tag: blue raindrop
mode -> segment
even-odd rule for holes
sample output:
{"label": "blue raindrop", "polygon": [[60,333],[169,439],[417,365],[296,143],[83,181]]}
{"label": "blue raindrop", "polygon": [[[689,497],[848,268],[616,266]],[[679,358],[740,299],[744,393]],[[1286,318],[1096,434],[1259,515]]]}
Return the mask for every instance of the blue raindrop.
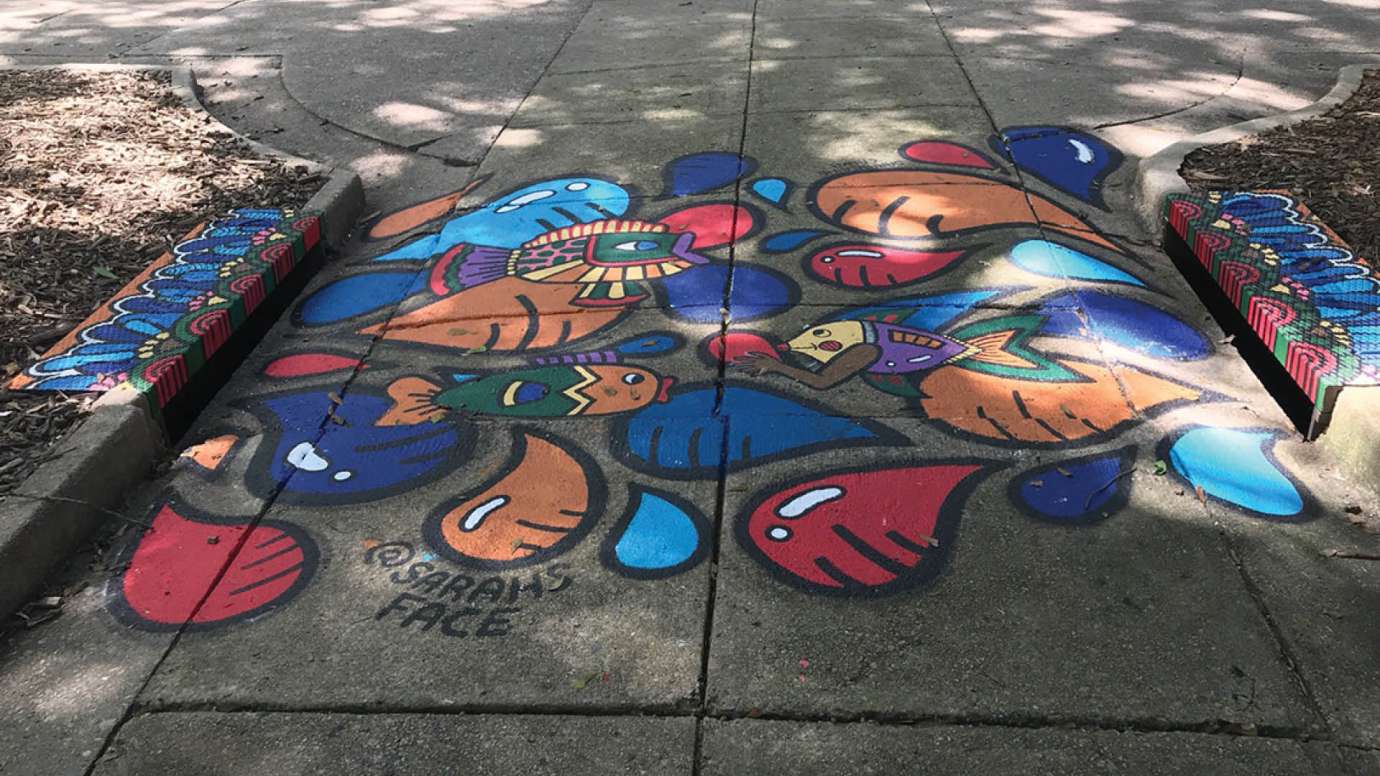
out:
{"label": "blue raindrop", "polygon": [[668,163],[663,174],[664,188],[661,194],[663,198],[688,196],[707,192],[724,186],[753,173],[758,166],[755,160],[727,152],[704,152],[682,156]]}
{"label": "blue raindrop", "polygon": [[760,246],[763,251],[769,253],[784,253],[794,250],[811,241],[829,233],[818,230],[793,230],[768,236],[761,241]]}
{"label": "blue raindrop", "polygon": [[751,189],[755,195],[772,204],[778,206],[782,205],[787,198],[794,185],[789,180],[778,178],[761,178],[751,183]]}
{"label": "blue raindrop", "polygon": [[731,321],[740,322],[769,317],[795,305],[799,298],[799,289],[793,281],[782,273],[767,268],[739,265],[733,271],[732,284],[729,295],[729,313]]}
{"label": "blue raindrop", "polygon": [[1016,477],[1012,487],[1017,500],[1033,516],[1039,519],[1066,524],[1083,524],[1097,522],[1108,517],[1126,503],[1130,487],[1130,479],[1120,476],[1133,458],[1134,446],[1124,450],[1069,460],[1031,470]]}
{"label": "blue raindrop", "polygon": [[[1052,336],[1084,337],[1083,330],[1090,328],[1094,334],[1126,348],[1157,358],[1184,360],[1200,359],[1210,354],[1212,348],[1202,333],[1173,315],[1140,301],[1099,292],[1071,292],[1045,300],[1040,312],[1048,317],[1041,331]],[[1077,310],[1081,308],[1087,317],[1086,323]]]}
{"label": "blue raindrop", "polygon": [[697,565],[707,555],[709,523],[697,510],[673,496],[634,485],[628,514],[610,536],[604,551],[604,562],[615,572],[638,579],[663,578],[682,573]]}
{"label": "blue raindrop", "polygon": [[1182,434],[1170,447],[1169,457],[1175,470],[1195,487],[1201,487],[1205,494],[1264,516],[1277,517],[1293,517],[1303,511],[1304,501],[1299,489],[1266,451],[1274,446],[1275,433],[1267,430],[1195,427]]}
{"label": "blue raindrop", "polygon": [[1035,274],[1050,277],[1089,281],[1118,283],[1142,287],[1146,286],[1141,280],[1106,262],[1079,251],[1046,240],[1026,240],[1016,244],[1009,252],[1009,259],[1020,268]]}
{"label": "blue raindrop", "polygon": [[989,142],[992,148],[1023,170],[1057,189],[1106,211],[1101,189],[1104,179],[1122,164],[1123,156],[1119,151],[1095,136],[1083,131],[1057,126],[1020,126],[1005,128]]}

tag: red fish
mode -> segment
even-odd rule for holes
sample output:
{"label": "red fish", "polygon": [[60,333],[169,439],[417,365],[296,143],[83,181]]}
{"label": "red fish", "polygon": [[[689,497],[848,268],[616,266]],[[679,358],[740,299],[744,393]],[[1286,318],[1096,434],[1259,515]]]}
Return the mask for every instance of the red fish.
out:
{"label": "red fish", "polygon": [[763,498],[736,525],[737,539],[746,550],[779,578],[809,592],[851,595],[879,595],[909,588],[934,578],[941,570],[954,542],[964,500],[988,468],[983,462],[953,462],[941,464],[863,471],[842,470],[789,486]]}

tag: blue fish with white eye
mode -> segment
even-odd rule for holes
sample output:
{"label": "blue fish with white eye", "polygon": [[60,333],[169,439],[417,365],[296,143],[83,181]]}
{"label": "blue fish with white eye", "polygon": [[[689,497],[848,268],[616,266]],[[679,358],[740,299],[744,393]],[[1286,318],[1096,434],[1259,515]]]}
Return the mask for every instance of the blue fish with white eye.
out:
{"label": "blue fish with white eye", "polygon": [[[349,391],[337,406],[327,390],[308,390],[250,400],[243,405],[264,422],[266,437],[250,466],[246,482],[257,495],[267,498],[281,489],[278,499],[297,504],[335,504],[368,502],[417,487],[452,471],[472,449],[472,429],[448,423],[379,426],[374,425],[393,404],[387,397]],[[334,407],[334,421],[326,420]]]}
{"label": "blue fish with white eye", "polygon": [[622,216],[630,206],[630,195],[625,188],[613,182],[591,177],[568,177],[537,182],[495,198],[481,207],[449,219],[438,233],[424,236],[372,259],[377,262],[427,259],[462,243],[507,248],[515,248],[541,235],[566,227]]}
{"label": "blue fish with white eye", "polygon": [[1102,196],[1103,181],[1122,164],[1124,158],[1120,151],[1090,133],[1059,126],[1016,126],[1005,128],[989,140],[991,147],[1022,170],[1061,191],[1103,210],[1109,210]]}

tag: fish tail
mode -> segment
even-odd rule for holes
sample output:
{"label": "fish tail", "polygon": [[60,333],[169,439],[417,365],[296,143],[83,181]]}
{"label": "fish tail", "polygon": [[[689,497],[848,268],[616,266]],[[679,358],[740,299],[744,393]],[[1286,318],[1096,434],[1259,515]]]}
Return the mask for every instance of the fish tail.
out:
{"label": "fish tail", "polygon": [[461,243],[449,250],[433,267],[429,276],[428,285],[433,294],[443,296],[490,282],[506,275],[511,251],[501,248]]}
{"label": "fish tail", "polygon": [[1078,380],[1077,376],[1033,348],[1028,342],[1039,331],[1045,320],[1041,315],[1022,314],[997,317],[960,327],[949,335],[968,346],[968,350],[954,358],[954,365],[975,371],[1028,380],[1055,381]]}
{"label": "fish tail", "polygon": [[417,425],[426,422],[434,422],[445,416],[446,410],[435,403],[435,399],[441,390],[441,386],[425,379],[416,377],[403,377],[388,385],[387,393],[394,404],[375,422],[375,426]]}

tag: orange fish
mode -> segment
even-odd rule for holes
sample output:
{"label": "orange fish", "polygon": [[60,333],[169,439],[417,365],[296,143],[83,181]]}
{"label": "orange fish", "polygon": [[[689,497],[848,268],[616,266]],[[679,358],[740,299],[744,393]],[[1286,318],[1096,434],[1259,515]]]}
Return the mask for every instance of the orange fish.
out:
{"label": "orange fish", "polygon": [[904,239],[949,237],[991,227],[1016,226],[1040,226],[1112,250],[1119,250],[1114,244],[1097,234],[1092,226],[1078,216],[1050,200],[999,181],[959,173],[910,170],[883,170],[840,175],[826,181],[814,191],[810,206],[820,219],[844,228],[884,238]]}

